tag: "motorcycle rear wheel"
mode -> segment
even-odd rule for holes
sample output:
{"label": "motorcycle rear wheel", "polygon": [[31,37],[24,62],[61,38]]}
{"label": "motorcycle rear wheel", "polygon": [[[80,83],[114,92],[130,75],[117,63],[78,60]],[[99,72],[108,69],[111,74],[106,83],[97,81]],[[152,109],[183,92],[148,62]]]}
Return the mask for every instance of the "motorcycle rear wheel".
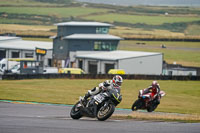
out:
{"label": "motorcycle rear wheel", "polygon": [[97,119],[101,121],[103,121],[109,118],[113,113],[115,109],[115,106],[113,104],[109,103],[105,108],[104,106],[100,107],[100,108],[97,113]]}
{"label": "motorcycle rear wheel", "polygon": [[152,102],[151,106],[147,107],[147,111],[149,112],[152,112],[156,109],[158,105],[153,103]]}
{"label": "motorcycle rear wheel", "polygon": [[76,119],[80,119],[82,116],[81,112],[79,108],[77,108],[77,105],[81,103],[79,102],[77,102],[72,108],[70,114],[71,118]]}

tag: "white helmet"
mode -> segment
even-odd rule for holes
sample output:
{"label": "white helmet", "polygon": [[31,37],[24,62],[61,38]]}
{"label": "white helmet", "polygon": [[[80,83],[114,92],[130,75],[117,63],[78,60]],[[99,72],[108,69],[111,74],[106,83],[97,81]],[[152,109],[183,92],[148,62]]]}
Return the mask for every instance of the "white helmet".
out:
{"label": "white helmet", "polygon": [[159,85],[157,81],[153,81],[152,83],[152,87],[155,88],[157,88]]}
{"label": "white helmet", "polygon": [[117,75],[116,74],[113,78],[113,85],[119,87],[122,85],[123,79],[121,76]]}

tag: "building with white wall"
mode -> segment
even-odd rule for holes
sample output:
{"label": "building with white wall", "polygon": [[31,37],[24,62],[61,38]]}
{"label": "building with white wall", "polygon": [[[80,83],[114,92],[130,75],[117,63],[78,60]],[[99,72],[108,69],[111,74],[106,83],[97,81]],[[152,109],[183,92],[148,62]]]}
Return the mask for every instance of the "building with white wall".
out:
{"label": "building with white wall", "polygon": [[106,74],[109,70],[110,69],[124,69],[127,75],[128,74],[139,74],[156,75],[160,75],[162,74],[163,62],[163,54],[161,53],[149,52],[129,51],[124,51],[119,50],[115,51],[100,52],[90,53],[77,53],[76,56],[76,63],[77,67],[81,68],[87,73],[100,74]]}
{"label": "building with white wall", "polygon": [[50,66],[52,62],[52,55],[53,43],[51,42],[36,41],[32,41],[22,40],[22,38],[18,37],[0,36],[0,60],[3,58],[37,58],[36,55],[35,49],[37,48],[46,49],[47,51],[46,55],[43,57],[44,62],[44,66]]}

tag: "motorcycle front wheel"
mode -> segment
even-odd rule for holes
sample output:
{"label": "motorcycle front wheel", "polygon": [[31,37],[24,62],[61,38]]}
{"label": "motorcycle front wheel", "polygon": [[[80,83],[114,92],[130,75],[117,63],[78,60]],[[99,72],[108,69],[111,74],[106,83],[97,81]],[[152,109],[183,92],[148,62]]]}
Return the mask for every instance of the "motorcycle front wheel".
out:
{"label": "motorcycle front wheel", "polygon": [[135,101],[132,106],[132,111],[135,111],[142,108],[143,104],[143,102],[139,99]]}
{"label": "motorcycle front wheel", "polygon": [[81,103],[79,102],[77,102],[72,108],[70,114],[71,118],[76,119],[80,119],[82,116],[80,109],[79,107],[78,109],[78,105]]}
{"label": "motorcycle front wheel", "polygon": [[115,106],[113,104],[109,103],[105,108],[105,106],[101,106],[97,113],[97,119],[101,121],[103,121],[109,118],[113,113],[115,109]]}

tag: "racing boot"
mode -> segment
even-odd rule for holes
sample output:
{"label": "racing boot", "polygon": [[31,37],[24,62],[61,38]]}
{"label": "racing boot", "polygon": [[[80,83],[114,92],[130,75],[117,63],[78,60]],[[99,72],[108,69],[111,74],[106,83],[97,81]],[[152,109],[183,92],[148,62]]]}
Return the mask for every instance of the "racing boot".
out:
{"label": "racing boot", "polygon": [[156,105],[159,105],[160,103],[160,99],[156,99]]}
{"label": "racing boot", "polygon": [[87,100],[91,95],[88,93],[87,92],[81,101],[84,106],[86,106],[87,102]]}

